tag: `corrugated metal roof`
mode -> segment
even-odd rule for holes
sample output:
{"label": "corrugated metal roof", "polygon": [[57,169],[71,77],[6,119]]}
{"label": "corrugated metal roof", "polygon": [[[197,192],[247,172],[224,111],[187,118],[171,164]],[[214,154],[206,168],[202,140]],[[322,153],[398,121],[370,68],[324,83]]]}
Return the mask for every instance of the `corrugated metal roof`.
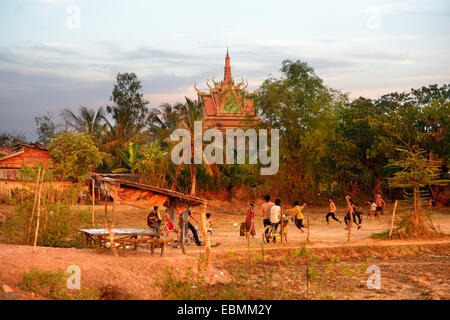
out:
{"label": "corrugated metal roof", "polygon": [[107,182],[113,184],[124,185],[134,187],[139,189],[152,191],[154,193],[161,194],[169,197],[171,202],[179,203],[183,203],[189,205],[196,205],[207,204],[208,202],[207,200],[198,197],[187,195],[183,193],[172,190],[162,188],[143,184],[137,183],[136,182],[119,179],[110,178],[100,174],[90,173],[97,176],[96,177],[97,180]]}

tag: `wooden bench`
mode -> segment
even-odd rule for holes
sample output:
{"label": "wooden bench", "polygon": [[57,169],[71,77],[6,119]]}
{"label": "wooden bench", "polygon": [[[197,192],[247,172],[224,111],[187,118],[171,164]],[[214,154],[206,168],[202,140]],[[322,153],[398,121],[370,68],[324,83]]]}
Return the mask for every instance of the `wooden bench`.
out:
{"label": "wooden bench", "polygon": [[165,247],[166,247],[166,243],[173,241],[174,240],[168,239],[120,239],[115,241],[115,242],[120,244],[119,247],[123,249],[124,254],[125,256],[125,252],[127,245],[134,245],[135,251],[139,245],[149,245],[150,247],[151,253],[153,256],[154,252],[154,248],[161,248],[161,253],[160,255],[164,257],[166,256],[166,252]]}
{"label": "wooden bench", "polygon": [[[114,243],[118,244],[117,249],[123,249],[124,255],[128,245],[133,246],[136,251],[139,245],[148,245],[150,248],[152,256],[156,247],[161,248],[161,256],[165,256],[165,251],[166,243],[173,241],[169,239],[161,239],[162,233],[151,232],[147,230],[127,229],[113,229],[114,237]],[[79,231],[84,233],[86,237],[85,240],[85,247],[89,248],[89,242],[95,243],[100,248],[107,248],[107,243],[110,243],[110,235],[108,229],[79,229]]]}

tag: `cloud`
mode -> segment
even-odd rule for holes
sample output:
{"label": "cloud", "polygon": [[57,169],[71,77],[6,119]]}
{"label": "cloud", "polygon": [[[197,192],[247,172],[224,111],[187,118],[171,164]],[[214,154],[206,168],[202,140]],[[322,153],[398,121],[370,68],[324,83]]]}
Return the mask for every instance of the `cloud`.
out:
{"label": "cloud", "polygon": [[429,81],[448,80],[450,79],[450,75],[428,75],[422,76],[418,75],[420,76],[408,77],[403,77],[393,78],[392,81],[399,81],[403,82],[408,81],[417,81],[424,80]]}
{"label": "cloud", "polygon": [[62,5],[77,4],[90,1],[94,1],[92,0],[35,0],[35,2],[39,2],[52,5]]}
{"label": "cloud", "polygon": [[383,95],[394,92],[403,92],[408,91],[412,88],[410,87],[401,86],[397,87],[388,87],[374,88],[358,90],[352,90],[349,94],[349,95],[351,99],[355,99],[362,96],[363,97],[371,99],[375,99],[379,98]]}

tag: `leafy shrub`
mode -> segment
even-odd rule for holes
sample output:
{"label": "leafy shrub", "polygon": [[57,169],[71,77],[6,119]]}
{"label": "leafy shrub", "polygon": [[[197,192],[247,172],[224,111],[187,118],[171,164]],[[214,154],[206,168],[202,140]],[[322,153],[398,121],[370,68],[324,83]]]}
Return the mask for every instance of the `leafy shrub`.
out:
{"label": "leafy shrub", "polygon": [[171,300],[202,300],[207,299],[207,296],[204,278],[201,276],[195,279],[191,267],[189,267],[184,277],[180,279],[176,277],[170,268],[166,268],[166,276],[165,280],[161,283],[157,282],[161,287],[164,299]]}
{"label": "leafy shrub", "polygon": [[23,290],[27,290],[48,298],[58,300],[96,300],[100,299],[100,290],[93,288],[82,288],[79,290],[71,290],[67,289],[67,280],[69,275],[62,270],[54,271],[50,270],[40,271],[34,268],[22,275],[22,280],[19,285]]}
{"label": "leafy shrub", "polygon": [[[89,210],[76,210],[65,204],[55,204],[49,204],[41,209],[40,220],[40,225],[37,244],[41,246],[60,247],[71,247],[82,248],[84,245],[84,239],[81,233],[76,230],[91,226],[90,215]],[[25,244],[27,239],[28,227],[30,222],[32,207],[32,202],[25,202],[15,207],[15,213],[7,217],[4,228],[0,229],[0,239],[6,243],[19,244]],[[35,222],[34,222],[31,229],[31,238],[34,236]]]}

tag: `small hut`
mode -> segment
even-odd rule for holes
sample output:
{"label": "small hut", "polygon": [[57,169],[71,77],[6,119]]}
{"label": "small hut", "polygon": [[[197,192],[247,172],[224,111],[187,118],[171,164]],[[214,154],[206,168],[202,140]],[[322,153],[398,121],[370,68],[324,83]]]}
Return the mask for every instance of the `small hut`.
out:
{"label": "small hut", "polygon": [[[150,209],[156,206],[165,206],[168,210],[169,216],[175,226],[177,219],[176,208],[183,206],[203,206],[202,211],[202,220],[204,223],[207,200],[197,197],[184,194],[180,192],[139,183],[137,182],[109,177],[108,174],[101,174],[91,173],[90,178],[92,182],[93,200],[95,199],[95,190],[101,190],[105,197],[106,202],[109,198],[113,198],[113,205],[112,222],[108,229],[108,233],[113,240],[114,238],[115,208],[116,204],[123,204],[145,209]],[[101,235],[106,235],[106,229],[83,229],[79,231],[86,232],[86,235],[93,235],[89,230],[95,230]],[[133,230],[132,234],[128,235],[136,238],[140,235],[152,235],[148,232],[142,232],[145,230]],[[207,255],[210,251],[209,235],[205,240],[205,244]],[[126,234],[123,230],[116,229],[119,233]],[[104,209],[107,208],[107,201]],[[111,244],[114,246],[114,239]]]}

